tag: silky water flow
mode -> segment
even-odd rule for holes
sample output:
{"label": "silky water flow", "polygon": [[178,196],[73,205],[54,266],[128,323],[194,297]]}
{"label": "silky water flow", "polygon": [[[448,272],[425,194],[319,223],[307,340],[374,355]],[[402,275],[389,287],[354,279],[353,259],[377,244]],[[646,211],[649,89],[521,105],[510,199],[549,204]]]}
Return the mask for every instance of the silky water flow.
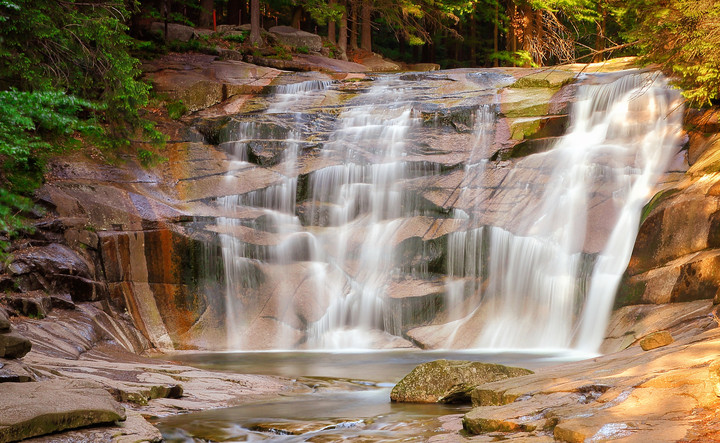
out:
{"label": "silky water flow", "polygon": [[[269,135],[254,121],[238,124],[231,145],[234,172],[242,169],[255,141],[278,143],[282,160],[272,169],[283,178],[264,190],[218,198],[217,203],[225,216],[217,220],[224,266],[227,344],[230,349],[366,349],[405,346],[402,303],[391,303],[390,289],[395,282],[413,278],[442,281],[442,306],[429,328],[435,328],[437,348],[576,348],[594,352],[602,341],[617,287],[631,254],[643,205],[649,200],[657,180],[679,148],[682,121],[681,96],[658,74],[629,72],[612,81],[580,85],[570,114],[569,129],[546,150],[517,160],[501,183],[492,183],[492,170],[499,162],[487,157],[495,137],[498,105],[477,105],[473,120],[474,147],[465,161],[457,205],[445,213],[430,208],[407,184],[419,177],[442,177],[446,172],[436,163],[412,160],[418,129],[427,123],[416,109],[417,95],[392,76],[379,77],[340,111],[327,137],[313,148],[317,160],[328,165],[305,174],[302,192],[310,202],[299,204],[299,179],[303,173],[304,137],[300,128]],[[446,234],[442,276],[428,269],[427,262],[403,263],[404,232],[415,220],[425,217],[445,218],[460,228]],[[299,109],[333,89],[332,82],[311,81],[277,88],[265,116],[285,119],[293,129],[307,124]],[[259,298],[245,295],[247,288],[260,286],[273,293],[257,306]],[[265,337],[252,336],[259,322],[273,322],[272,334]],[[251,245],[242,238],[250,231],[268,235],[268,241]],[[273,315],[262,315],[268,304],[275,305]],[[248,222],[243,213],[263,214]]]}

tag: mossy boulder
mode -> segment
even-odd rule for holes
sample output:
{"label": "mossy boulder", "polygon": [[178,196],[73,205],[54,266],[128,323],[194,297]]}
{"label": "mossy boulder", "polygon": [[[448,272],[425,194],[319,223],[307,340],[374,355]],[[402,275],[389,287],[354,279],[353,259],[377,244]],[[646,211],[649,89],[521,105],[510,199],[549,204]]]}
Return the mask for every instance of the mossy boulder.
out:
{"label": "mossy boulder", "polygon": [[442,359],[422,364],[418,366],[401,380],[391,391],[391,400],[397,402],[436,403],[469,403],[472,390],[478,385],[504,379],[525,375],[532,374],[530,370],[496,364],[466,361],[446,360]]}

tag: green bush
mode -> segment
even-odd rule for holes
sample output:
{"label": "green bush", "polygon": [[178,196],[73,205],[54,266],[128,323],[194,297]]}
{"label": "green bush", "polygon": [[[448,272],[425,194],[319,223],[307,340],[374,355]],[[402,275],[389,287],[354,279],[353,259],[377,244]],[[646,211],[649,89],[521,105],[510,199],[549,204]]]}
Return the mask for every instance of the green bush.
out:
{"label": "green bush", "polygon": [[6,241],[27,227],[22,215],[34,208],[28,197],[42,182],[45,163],[49,156],[83,145],[102,147],[123,146],[139,136],[160,144],[165,139],[148,120],[141,118],[140,109],[148,104],[150,86],[140,79],[139,61],[129,54],[136,44],[126,33],[130,12],[123,0],[0,0],[0,239],[0,253],[5,249]]}
{"label": "green bush", "polygon": [[300,47],[296,47],[295,49],[297,53],[305,54],[309,54],[309,47],[307,46],[298,46]]}
{"label": "green bush", "polygon": [[169,118],[175,120],[179,119],[187,113],[187,108],[182,101],[173,101],[166,103],[165,107],[168,113]]}
{"label": "green bush", "polygon": [[249,35],[249,31],[241,31],[240,33],[232,34],[227,34],[223,36],[224,39],[228,41],[239,43],[244,43],[247,39]]}

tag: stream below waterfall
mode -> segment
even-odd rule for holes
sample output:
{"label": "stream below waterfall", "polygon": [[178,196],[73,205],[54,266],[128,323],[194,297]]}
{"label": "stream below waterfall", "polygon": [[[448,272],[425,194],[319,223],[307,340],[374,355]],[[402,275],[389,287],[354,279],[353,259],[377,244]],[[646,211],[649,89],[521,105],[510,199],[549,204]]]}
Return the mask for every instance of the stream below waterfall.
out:
{"label": "stream below waterfall", "polygon": [[161,431],[166,441],[179,443],[213,441],[232,442],[264,440],[269,441],[299,442],[362,441],[367,442],[410,441],[427,441],[434,435],[450,432],[441,430],[442,417],[466,413],[470,408],[466,405],[390,403],[391,387],[418,364],[439,359],[480,361],[534,369],[567,361],[573,361],[589,356],[567,351],[540,350],[534,351],[483,352],[476,350],[465,352],[394,350],[369,352],[259,352],[185,353],[171,356],[174,360],[201,368],[239,373],[285,376],[296,380],[302,389],[288,395],[263,401],[255,401],[235,407],[197,412],[162,418],[154,423]]}

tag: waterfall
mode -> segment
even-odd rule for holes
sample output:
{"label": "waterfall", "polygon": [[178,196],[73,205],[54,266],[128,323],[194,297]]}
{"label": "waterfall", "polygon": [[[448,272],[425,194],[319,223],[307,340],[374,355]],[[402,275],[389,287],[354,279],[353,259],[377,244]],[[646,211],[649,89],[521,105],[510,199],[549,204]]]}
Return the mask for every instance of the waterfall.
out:
{"label": "waterfall", "polygon": [[[328,254],[327,260],[347,276],[350,286],[348,293],[335,293],[326,314],[310,328],[309,346],[324,348],[369,348],[376,337],[367,331],[395,331],[384,304],[388,286],[396,266],[394,259],[395,236],[407,216],[421,213],[408,200],[400,184],[418,169],[433,168],[422,164],[412,167],[404,158],[408,134],[420,124],[403,89],[381,81],[365,94],[364,104],[350,109],[339,116],[337,126],[330,140],[324,146],[323,156],[339,159],[340,164],[317,171],[310,177],[313,220],[328,219],[318,237]],[[420,175],[429,175],[432,171],[423,171]],[[330,212],[326,217],[320,214],[325,211]]]}
{"label": "waterfall", "polygon": [[[638,73],[624,76],[609,84],[581,86],[571,114],[571,127],[550,151],[532,155],[526,162],[538,168],[527,178],[527,171],[517,167],[505,181],[527,183],[526,193],[533,194],[528,185],[544,184],[535,201],[513,207],[502,224],[451,234],[448,256],[450,295],[459,301],[458,286],[464,280],[477,283],[465,295],[477,299],[454,317],[464,317],[456,332],[449,337],[446,346],[494,348],[561,348],[576,347],[595,352],[601,343],[618,284],[629,261],[638,228],[642,205],[648,201],[657,179],[679,147],[682,119],[680,93],[667,88],[665,81],[656,74]],[[487,215],[481,202],[478,216]]]}
{"label": "waterfall", "polygon": [[[227,346],[233,349],[335,349],[410,346],[411,328],[423,329],[439,337],[436,346],[454,348],[579,348],[593,352],[601,343],[618,284],[630,258],[642,207],[678,147],[682,116],[680,97],[658,74],[633,72],[613,77],[593,76],[578,88],[566,135],[556,138],[549,150],[511,161],[493,160],[499,108],[497,92],[483,83],[477,91],[484,100],[469,108],[467,121],[452,124],[453,140],[464,140],[457,146],[434,146],[431,130],[442,131],[435,105],[426,103],[424,86],[403,81],[397,76],[382,76],[359,88],[355,97],[339,108],[325,107],[322,125],[305,111],[318,108],[337,85],[331,81],[313,80],[276,87],[265,112],[236,123],[224,147],[231,161],[229,175],[240,177],[245,168],[257,168],[258,145],[269,146],[278,153],[266,169],[274,178],[267,186],[242,194],[219,196],[215,202],[220,215],[214,228],[220,239],[224,266]],[[463,154],[461,166],[451,158]]]}

